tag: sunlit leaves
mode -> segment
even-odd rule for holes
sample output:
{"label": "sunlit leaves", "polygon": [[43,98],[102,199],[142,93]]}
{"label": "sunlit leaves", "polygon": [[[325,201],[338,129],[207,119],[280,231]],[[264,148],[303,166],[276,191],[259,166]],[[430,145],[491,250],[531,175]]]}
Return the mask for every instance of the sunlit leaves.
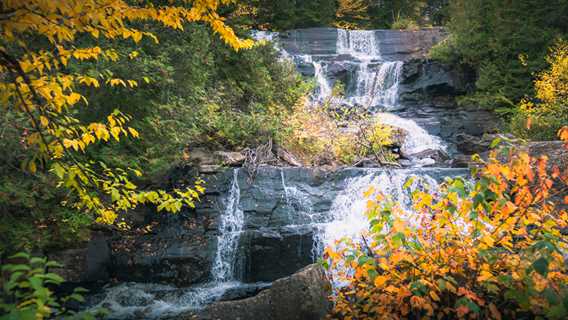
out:
{"label": "sunlit leaves", "polygon": [[342,246],[325,249],[328,268],[341,271],[332,273],[336,280],[348,283],[346,287],[341,287],[333,298],[335,305],[333,315],[338,318],[368,319],[427,318],[497,319],[518,318],[521,314],[554,319],[565,319],[568,311],[560,301],[568,299],[568,270],[564,256],[568,249],[562,230],[568,227],[568,213],[555,205],[560,195],[567,190],[566,171],[555,168],[550,172],[546,157],[534,159],[525,154],[513,155],[505,164],[497,160],[495,154],[478,173],[473,183],[460,178],[447,181],[440,195],[419,191],[414,193],[414,209],[422,215],[411,220],[404,216],[400,205],[375,196],[375,190],[371,187],[364,195],[369,198],[367,214],[371,225],[370,234],[364,234],[364,242],[344,241]]}
{"label": "sunlit leaves", "polygon": [[[107,70],[101,70],[94,74],[81,74],[79,66],[104,61],[117,64],[121,59],[135,59],[139,54],[138,50],[122,55],[114,45],[121,41],[131,41],[137,44],[144,40],[159,43],[157,35],[139,28],[152,22],[181,31],[188,22],[205,22],[231,47],[236,50],[252,47],[252,40],[240,40],[217,12],[222,5],[231,4],[234,0],[202,0],[183,2],[178,6],[116,0],[15,1],[8,0],[0,2],[0,10],[5,14],[0,21],[1,40],[0,47],[0,101],[5,111],[24,115],[30,120],[21,141],[32,155],[30,160],[24,161],[22,167],[32,173],[44,168],[49,169],[58,180],[59,186],[71,190],[67,204],[94,213],[102,223],[114,223],[119,218],[119,213],[145,203],[156,204],[158,211],[179,212],[183,206],[193,206],[203,188],[200,184],[189,190],[174,190],[170,193],[159,191],[140,191],[128,177],[133,173],[137,178],[142,174],[136,169],[125,170],[108,168],[105,164],[88,160],[90,147],[98,143],[119,142],[127,138],[136,139],[140,136],[137,130],[129,126],[130,117],[117,110],[103,119],[84,124],[77,116],[79,108],[90,108],[85,90],[134,90],[142,83],[150,83],[150,78],[128,79],[120,77]],[[98,40],[85,46],[85,35]]]}

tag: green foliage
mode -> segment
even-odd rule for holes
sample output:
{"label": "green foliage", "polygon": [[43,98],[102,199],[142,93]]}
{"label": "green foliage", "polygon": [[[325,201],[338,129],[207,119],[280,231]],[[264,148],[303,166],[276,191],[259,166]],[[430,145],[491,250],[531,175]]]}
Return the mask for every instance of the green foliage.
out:
{"label": "green foliage", "polygon": [[419,29],[419,27],[417,23],[409,18],[399,18],[392,23],[391,28],[391,29],[402,30],[415,30]]}
{"label": "green foliage", "polygon": [[[49,261],[45,258],[33,257],[26,253],[19,253],[8,258],[12,263],[2,266],[2,274],[5,278],[3,282],[3,289],[0,301],[0,310],[2,314],[0,320],[17,320],[66,319],[95,319],[95,314],[90,312],[75,312],[66,308],[66,304],[72,301],[79,302],[85,302],[83,295],[87,290],[77,287],[72,294],[64,297],[59,297],[54,293],[53,289],[61,285],[64,281],[62,277],[54,273],[48,272],[48,268],[56,268],[61,266],[53,261]],[[103,310],[96,312],[96,314],[101,314]]]}
{"label": "green foliage", "polygon": [[299,28],[316,27],[328,27],[332,26],[349,29],[366,29],[389,28],[397,21],[401,22],[406,21],[405,26],[422,27],[441,25],[446,21],[448,0],[404,0],[384,1],[362,0],[246,0],[241,5],[240,10],[235,10],[248,19],[241,19],[254,28],[258,29],[280,31]]}
{"label": "green foliage", "polygon": [[[97,163],[106,163],[109,167],[130,168],[134,170],[145,170],[145,177],[131,176],[131,182],[140,185],[155,185],[169,169],[183,161],[184,153],[188,146],[207,145],[216,148],[238,149],[247,146],[254,146],[271,138],[282,128],[282,119],[300,97],[309,89],[290,63],[279,62],[276,50],[270,44],[258,45],[251,49],[236,52],[214,37],[206,26],[187,23],[182,31],[155,26],[147,28],[160,35],[160,45],[144,39],[137,44],[127,42],[111,43],[103,39],[96,41],[99,46],[112,46],[122,58],[121,63],[103,60],[68,64],[69,71],[89,75],[96,79],[103,75],[124,79],[139,79],[137,89],[117,85],[104,91],[85,86],[76,89],[89,100],[89,107],[75,110],[74,116],[84,122],[103,122],[117,107],[132,117],[130,125],[139,131],[142,139],[130,139],[91,146],[84,155]],[[3,113],[0,117],[2,128],[0,164],[0,208],[3,213],[0,217],[0,246],[3,253],[21,249],[56,248],[78,245],[89,236],[88,227],[94,220],[81,211],[60,205],[67,195],[63,190],[59,190],[39,164],[35,174],[23,169],[21,163],[27,164],[31,158],[19,142],[25,137],[25,117],[17,118],[15,114]],[[93,39],[79,38],[79,42],[92,45]]]}
{"label": "green foliage", "polygon": [[450,19],[448,26],[452,36],[433,50],[432,57],[453,64],[462,64],[474,70],[477,76],[476,91],[466,99],[462,103],[494,108],[505,115],[513,114],[517,104],[526,95],[532,95],[532,78],[534,73],[540,71],[546,66],[545,61],[546,52],[556,38],[566,36],[568,28],[568,3],[562,0],[544,1],[507,1],[460,0],[451,2],[449,9]]}
{"label": "green foliage", "polygon": [[88,238],[89,232],[88,227],[94,220],[87,214],[59,205],[65,198],[65,194],[61,189],[57,189],[55,183],[43,172],[31,173],[21,168],[22,164],[28,162],[29,157],[20,146],[20,141],[22,134],[19,129],[23,120],[19,119],[8,113],[1,113],[0,118],[1,135],[0,144],[0,213],[0,254],[4,255],[20,250],[24,250],[73,247],[79,244]]}

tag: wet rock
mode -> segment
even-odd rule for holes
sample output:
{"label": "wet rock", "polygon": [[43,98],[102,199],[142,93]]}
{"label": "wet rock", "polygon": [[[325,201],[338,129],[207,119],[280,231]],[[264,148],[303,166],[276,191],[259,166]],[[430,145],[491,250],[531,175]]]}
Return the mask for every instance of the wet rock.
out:
{"label": "wet rock", "polygon": [[86,283],[105,282],[110,279],[111,253],[110,251],[109,240],[104,233],[93,231],[89,242],[82,248],[72,249],[56,252],[48,253],[48,258],[62,264],[62,268],[53,268],[52,271],[60,275],[69,283]]}
{"label": "wet rock", "polygon": [[208,230],[214,216],[207,215],[208,210],[204,209],[202,216],[192,217],[183,214],[174,216],[170,215],[161,216],[154,212],[154,219],[158,219],[150,232],[143,229],[124,234],[112,242],[112,276],[121,281],[153,282],[158,283],[164,282],[171,283],[181,286],[186,286],[196,283],[206,281],[209,277],[216,244],[216,235]]}
{"label": "wet rock", "polygon": [[517,142],[519,141],[509,134],[504,135],[502,134],[485,134],[481,136],[474,136],[464,133],[456,135],[456,142],[458,150],[462,153],[466,155],[479,154],[486,152],[491,149],[491,143],[497,139],[503,141]]}
{"label": "wet rock", "polygon": [[442,150],[436,149],[428,149],[415,153],[409,153],[401,152],[402,156],[408,159],[418,159],[416,160],[425,159],[430,159],[433,161],[428,161],[428,165],[432,165],[438,163],[444,162],[444,161],[449,159],[449,155]]}
{"label": "wet rock", "polygon": [[401,103],[408,104],[421,104],[430,103],[438,107],[452,107],[455,103],[453,97],[463,94],[467,91],[468,87],[475,79],[470,75],[464,71],[449,67],[435,61],[424,59],[413,59],[404,63],[401,84],[399,88],[399,98]]}
{"label": "wet rock", "polygon": [[[264,290],[254,297],[236,301],[218,302],[209,306],[199,314],[199,319],[208,320],[241,320],[254,319],[277,320],[316,320],[323,319],[331,307],[328,298],[331,286],[320,265],[311,265],[290,276],[275,281],[270,289]],[[183,316],[179,319],[192,319]]]}
{"label": "wet rock", "polygon": [[255,283],[243,285],[233,288],[228,289],[221,297],[218,301],[229,301],[240,300],[258,295],[261,292],[271,287],[273,285],[270,283]]}
{"label": "wet rock", "polygon": [[249,282],[272,281],[290,275],[305,266],[313,262],[312,252],[313,244],[313,228],[309,227],[290,227],[279,230],[269,230],[249,231],[244,234],[241,241],[243,251],[247,257],[245,266],[244,281]]}

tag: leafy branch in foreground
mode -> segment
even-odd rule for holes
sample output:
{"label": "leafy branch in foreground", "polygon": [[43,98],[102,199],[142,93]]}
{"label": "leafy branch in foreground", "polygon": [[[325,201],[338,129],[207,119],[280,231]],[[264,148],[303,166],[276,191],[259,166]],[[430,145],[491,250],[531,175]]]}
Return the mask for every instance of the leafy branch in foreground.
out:
{"label": "leafy branch in foreground", "polygon": [[[108,90],[121,86],[132,90],[151,79],[124,79],[115,77],[111,72],[97,71],[84,74],[76,71],[80,65],[102,61],[117,63],[125,55],[112,47],[113,43],[130,40],[136,43],[149,40],[158,43],[157,35],[136,27],[143,24],[156,23],[172,29],[182,30],[185,22],[205,22],[231,47],[236,50],[252,47],[253,41],[239,39],[231,28],[225,24],[217,12],[220,6],[230,4],[235,0],[212,0],[180,1],[178,6],[172,5],[135,4],[119,0],[100,0],[30,1],[8,0],[0,3],[0,102],[7,112],[24,117],[28,121],[21,135],[22,145],[32,155],[23,165],[29,172],[34,173],[39,169],[47,169],[57,177],[60,186],[70,191],[69,200],[76,208],[94,213],[99,222],[111,224],[116,222],[119,212],[147,203],[156,204],[159,210],[178,212],[183,205],[192,206],[204,190],[199,181],[195,187],[168,193],[161,191],[140,192],[130,177],[142,175],[140,171],[130,168],[112,168],[100,161],[94,162],[89,155],[90,147],[97,144],[138,138],[139,132],[128,125],[130,117],[116,110],[103,121],[85,123],[77,116],[80,108],[90,108],[84,91],[91,90]],[[129,59],[136,58],[136,52],[128,54]]]}
{"label": "leafy branch in foreground", "polygon": [[62,277],[54,273],[48,272],[47,269],[61,267],[58,263],[39,257],[33,257],[26,253],[19,253],[10,257],[9,260],[13,262],[2,266],[2,275],[8,278],[3,282],[3,289],[0,299],[0,309],[3,315],[0,319],[19,319],[23,320],[48,319],[54,318],[61,319],[95,319],[95,313],[85,312],[76,312],[66,309],[66,304],[72,301],[85,302],[83,295],[87,290],[80,288],[76,288],[71,295],[63,297],[57,297],[51,289],[61,285],[65,281]]}

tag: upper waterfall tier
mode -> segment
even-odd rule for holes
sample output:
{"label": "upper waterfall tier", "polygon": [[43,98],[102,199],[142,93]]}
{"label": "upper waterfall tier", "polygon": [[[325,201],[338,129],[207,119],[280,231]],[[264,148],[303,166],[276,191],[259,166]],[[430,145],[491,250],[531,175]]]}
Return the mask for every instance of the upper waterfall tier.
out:
{"label": "upper waterfall tier", "polygon": [[[414,31],[398,30],[347,31],[333,28],[312,28],[308,29],[300,29],[283,32],[278,35],[281,48],[291,55],[332,55],[353,53],[379,57],[385,61],[404,61],[425,56],[430,48],[445,38],[446,34],[443,29],[439,28],[426,29]],[[345,39],[346,35],[351,36],[351,39]],[[377,46],[380,42],[380,52]],[[347,48],[341,44],[348,44]]]}

